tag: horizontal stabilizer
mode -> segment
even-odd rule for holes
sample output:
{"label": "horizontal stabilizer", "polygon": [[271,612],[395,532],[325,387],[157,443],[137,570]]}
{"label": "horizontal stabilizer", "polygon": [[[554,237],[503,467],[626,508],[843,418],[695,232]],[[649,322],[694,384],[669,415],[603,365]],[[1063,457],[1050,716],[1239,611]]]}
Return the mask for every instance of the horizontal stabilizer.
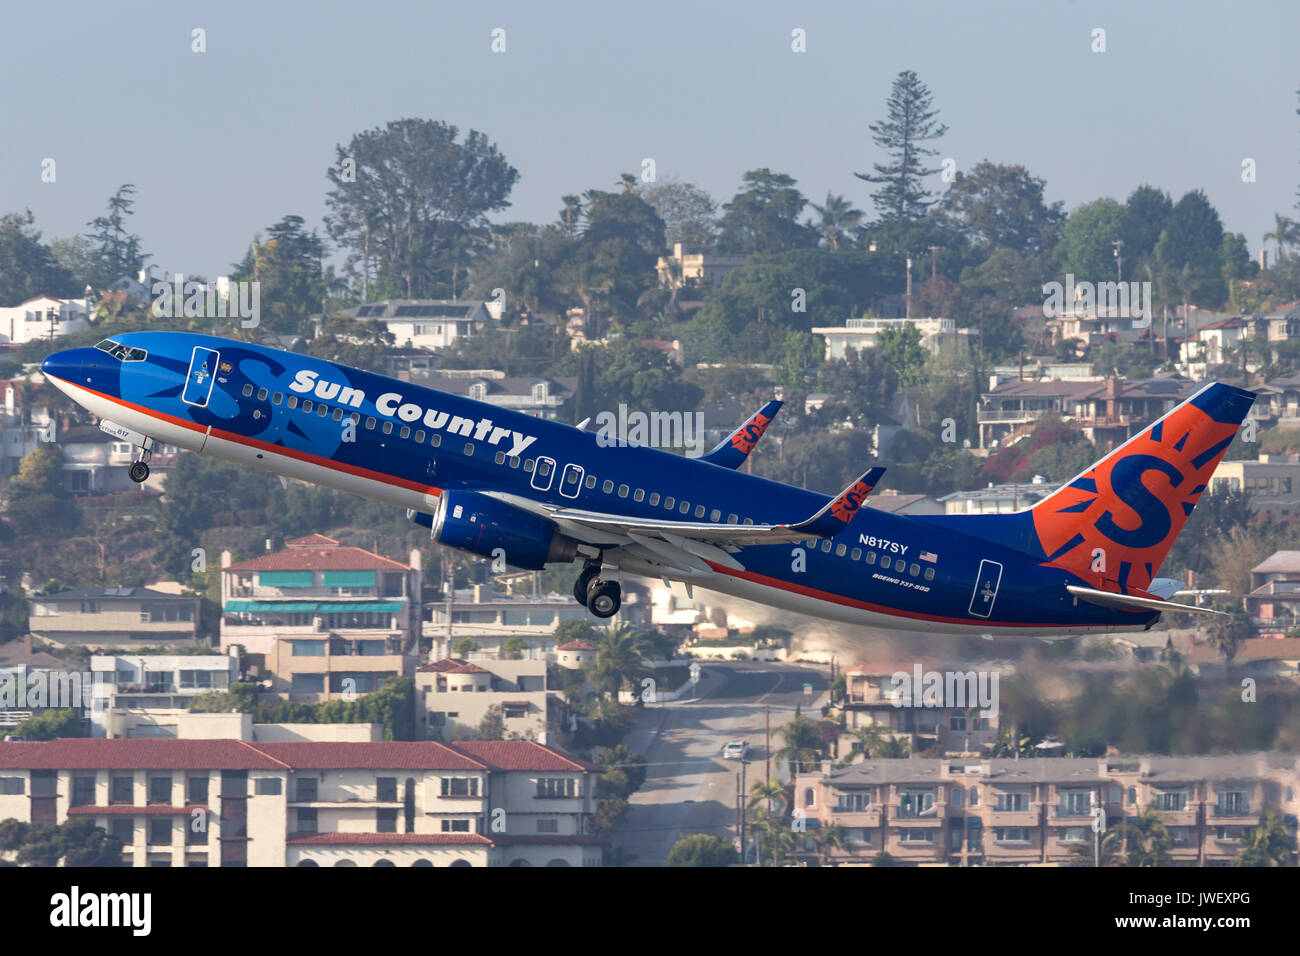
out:
{"label": "horizontal stabilizer", "polygon": [[775,417],[782,406],[782,401],[773,400],[768,402],[708,453],[702,456],[700,460],[731,469],[737,468],[744,462]]}
{"label": "horizontal stabilizer", "polygon": [[1100,606],[1125,610],[1196,613],[1225,616],[1225,612],[1203,607],[1172,602],[1152,597],[1143,597],[1121,594],[1073,585],[1066,585],[1067,591],[1077,598]]}
{"label": "horizontal stabilizer", "polygon": [[885,471],[884,467],[873,467],[809,519],[793,526],[792,530],[819,537],[832,537],[844,529],[853,518],[879,482]]}

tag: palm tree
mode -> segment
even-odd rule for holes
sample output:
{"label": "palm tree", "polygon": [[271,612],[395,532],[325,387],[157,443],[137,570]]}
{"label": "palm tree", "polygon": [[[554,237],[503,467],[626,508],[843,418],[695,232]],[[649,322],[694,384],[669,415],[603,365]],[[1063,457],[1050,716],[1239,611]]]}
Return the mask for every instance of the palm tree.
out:
{"label": "palm tree", "polygon": [[767,782],[757,781],[751,787],[750,791],[749,808],[753,809],[761,805],[770,809],[772,800],[778,801],[781,807],[777,812],[783,816],[788,808],[790,801],[790,797],[785,788],[781,786],[775,778],[770,778]]}
{"label": "palm tree", "polygon": [[750,826],[758,845],[758,862],[761,866],[765,860],[770,861],[771,865],[777,865],[785,859],[794,848],[795,839],[794,832],[787,823],[783,813],[768,810],[761,806],[749,810]]}
{"label": "palm tree", "polygon": [[1141,816],[1134,822],[1126,824],[1123,828],[1126,838],[1127,865],[1141,867],[1155,867],[1168,865],[1170,861],[1171,838],[1154,806],[1148,806]]}
{"label": "palm tree", "polygon": [[837,252],[842,237],[861,224],[863,213],[853,207],[851,203],[842,196],[836,196],[828,191],[824,206],[810,204],[820,217],[820,222],[813,226],[825,237],[828,248]]}
{"label": "palm tree", "polygon": [[832,849],[845,850],[845,835],[842,827],[837,823],[832,822],[822,825],[814,831],[813,838],[817,850],[819,866],[826,866]]}
{"label": "palm tree", "polygon": [[594,687],[603,695],[616,697],[625,680],[635,685],[637,680],[649,673],[647,658],[649,647],[645,631],[634,629],[627,622],[619,622],[596,632],[596,653],[589,667],[589,678]]}
{"label": "palm tree", "polygon": [[778,761],[784,760],[789,762],[792,776],[797,775],[803,766],[815,764],[822,756],[824,745],[819,725],[814,721],[806,717],[797,717],[776,731],[784,740],[786,745],[774,755]]}
{"label": "palm tree", "polygon": [[1262,237],[1264,242],[1274,241],[1277,246],[1277,260],[1281,261],[1287,259],[1286,252],[1287,248],[1300,240],[1300,225],[1289,218],[1275,213],[1275,226],[1272,231],[1264,233]]}
{"label": "palm tree", "polygon": [[1124,828],[1121,826],[1101,834],[1099,844],[1095,844],[1093,839],[1072,844],[1069,849],[1069,865],[1077,867],[1118,867],[1124,865]]}
{"label": "palm tree", "polygon": [[1289,830],[1283,818],[1276,808],[1268,808],[1263,823],[1251,831],[1249,844],[1240,851],[1232,861],[1233,867],[1258,867],[1285,866],[1296,854],[1296,838]]}
{"label": "palm tree", "polygon": [[583,211],[582,198],[576,195],[570,194],[562,197],[563,207],[560,213],[560,220],[564,234],[570,238],[574,238],[577,234]]}

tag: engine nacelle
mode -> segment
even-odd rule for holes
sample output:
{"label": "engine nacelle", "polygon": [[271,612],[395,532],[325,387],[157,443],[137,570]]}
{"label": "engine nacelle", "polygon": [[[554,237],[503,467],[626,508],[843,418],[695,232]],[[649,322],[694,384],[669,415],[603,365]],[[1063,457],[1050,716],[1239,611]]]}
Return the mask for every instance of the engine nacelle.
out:
{"label": "engine nacelle", "polygon": [[568,563],[577,556],[577,541],[559,532],[553,521],[476,492],[443,490],[436,512],[431,516],[416,512],[408,513],[413,522],[430,526],[432,539],[441,544],[488,558],[502,557],[510,566],[531,570],[541,570],[548,562]]}

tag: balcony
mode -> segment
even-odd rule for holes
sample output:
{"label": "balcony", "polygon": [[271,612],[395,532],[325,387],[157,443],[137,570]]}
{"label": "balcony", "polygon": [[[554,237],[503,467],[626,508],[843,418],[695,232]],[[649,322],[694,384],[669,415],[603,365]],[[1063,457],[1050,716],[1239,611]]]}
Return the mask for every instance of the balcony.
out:
{"label": "balcony", "polygon": [[1195,826],[1198,822],[1199,811],[1193,807],[1185,807],[1181,809],[1162,810],[1157,808],[1157,813],[1160,820],[1166,827],[1173,826]]}
{"label": "balcony", "polygon": [[879,806],[873,806],[858,810],[836,807],[830,808],[831,821],[843,827],[879,827],[881,820],[881,810]]}
{"label": "balcony", "polygon": [[1216,805],[1211,808],[1211,815],[1214,820],[1219,822],[1228,821],[1245,821],[1253,824],[1259,822],[1259,813],[1250,808],[1249,803],[1240,805],[1228,806]]}
{"label": "balcony", "polygon": [[1037,806],[1020,810],[1011,809],[1001,810],[995,808],[989,812],[988,827],[1037,827],[1040,823],[1040,810]]}

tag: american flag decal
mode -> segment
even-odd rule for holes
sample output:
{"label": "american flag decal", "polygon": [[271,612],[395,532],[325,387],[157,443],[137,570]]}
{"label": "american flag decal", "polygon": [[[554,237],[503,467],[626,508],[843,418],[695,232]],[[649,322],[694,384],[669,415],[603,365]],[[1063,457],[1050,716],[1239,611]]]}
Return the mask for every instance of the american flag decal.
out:
{"label": "american flag decal", "polygon": [[933,552],[924,551],[919,554],[920,560],[932,563],[937,562],[937,554]]}

